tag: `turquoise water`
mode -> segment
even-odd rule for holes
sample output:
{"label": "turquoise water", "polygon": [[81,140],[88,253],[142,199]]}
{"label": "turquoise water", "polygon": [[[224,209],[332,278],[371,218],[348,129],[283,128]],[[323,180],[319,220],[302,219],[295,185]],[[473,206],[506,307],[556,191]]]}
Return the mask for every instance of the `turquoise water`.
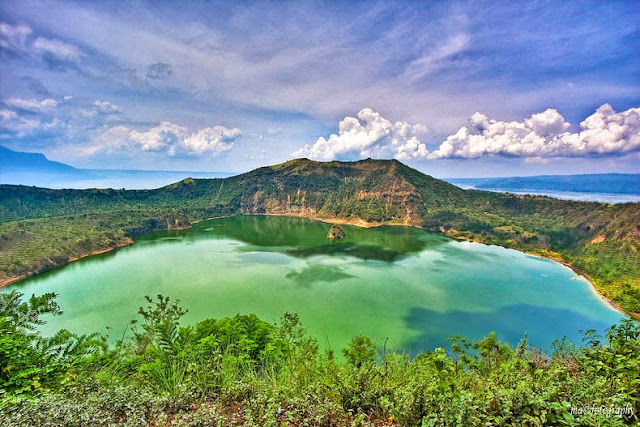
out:
{"label": "turquoise water", "polygon": [[179,299],[189,311],[184,320],[189,323],[212,317],[216,318],[243,313],[255,313],[266,321],[277,321],[286,311],[298,313],[304,325],[323,347],[341,348],[354,336],[363,333],[381,344],[387,340],[387,347],[413,353],[448,344],[447,338],[458,335],[477,339],[494,330],[502,340],[515,344],[527,333],[530,343],[549,348],[554,339],[565,336],[577,343],[581,337],[579,330],[592,329],[603,330],[623,317],[597,296],[586,280],[561,264],[500,247],[456,241],[414,228],[392,226],[367,229],[345,226],[346,239],[333,243],[325,238],[331,225],[301,218],[244,216],[205,221],[194,225],[193,229],[150,234],[138,238],[135,245],[109,253],[81,260],[4,289],[17,289],[25,294],[55,292],[65,313],[42,327],[46,335],[64,327],[78,333],[103,332],[109,325],[111,338],[120,338],[131,318],[144,303],[144,295],[164,294]]}

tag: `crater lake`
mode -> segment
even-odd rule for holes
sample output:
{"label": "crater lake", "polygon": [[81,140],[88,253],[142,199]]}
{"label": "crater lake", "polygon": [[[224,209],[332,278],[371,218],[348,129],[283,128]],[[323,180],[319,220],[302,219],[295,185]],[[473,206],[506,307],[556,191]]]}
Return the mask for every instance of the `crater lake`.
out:
{"label": "crater lake", "polygon": [[530,344],[550,349],[553,341],[564,336],[579,344],[582,330],[595,329],[601,331],[625,317],[596,294],[587,280],[559,263],[505,248],[455,240],[416,228],[393,226],[366,228],[343,225],[347,237],[339,241],[329,241],[326,236],[331,224],[295,217],[267,216],[238,216],[203,221],[186,230],[160,232],[139,236],[134,245],[84,259],[5,288],[3,293],[15,288],[26,295],[54,292],[65,315],[51,318],[40,328],[45,335],[51,335],[63,327],[77,333],[108,332],[112,341],[130,333],[127,326],[139,307],[145,305],[144,295],[162,294],[179,300],[188,311],[184,323],[194,323],[207,317],[216,318],[252,313],[267,321],[278,321],[285,312],[297,313],[305,327],[323,348],[341,349],[352,337],[362,334],[371,338],[380,346],[413,354],[439,346],[448,346],[447,338],[459,335],[476,340],[495,330],[499,339],[516,344],[527,334]]}

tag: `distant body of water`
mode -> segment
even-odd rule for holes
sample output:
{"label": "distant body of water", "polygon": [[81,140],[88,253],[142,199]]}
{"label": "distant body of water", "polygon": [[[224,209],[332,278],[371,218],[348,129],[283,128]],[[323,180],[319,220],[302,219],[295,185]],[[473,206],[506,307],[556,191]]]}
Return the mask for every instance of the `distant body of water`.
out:
{"label": "distant body of water", "polygon": [[213,172],[169,171],[123,170],[79,169],[77,173],[71,174],[8,173],[4,174],[0,173],[0,184],[16,184],[59,189],[63,188],[80,189],[94,188],[135,189],[152,189],[162,187],[177,182],[186,178],[223,178],[235,175],[235,173]]}
{"label": "distant body of water", "polygon": [[[524,190],[520,189],[516,190],[500,188],[499,189],[481,188],[477,190],[486,191],[508,193],[522,195],[540,195],[565,200],[584,201],[616,204],[623,203],[636,203],[640,202],[640,195],[632,194],[601,193],[593,192],[563,191],[537,190]],[[456,185],[464,189],[476,189],[475,187],[456,183]]]}
{"label": "distant body of water", "polygon": [[63,327],[78,333],[101,331],[110,325],[112,338],[120,338],[129,320],[145,302],[143,296],[161,294],[180,299],[183,306],[189,310],[184,322],[193,323],[208,317],[217,318],[252,313],[268,321],[276,321],[286,312],[298,313],[303,323],[323,347],[343,348],[353,336],[361,334],[371,337],[379,346],[414,353],[440,346],[448,347],[447,338],[459,335],[476,340],[495,330],[501,340],[516,344],[527,332],[530,343],[549,349],[553,341],[564,336],[575,342],[580,342],[580,331],[593,328],[601,332],[624,316],[598,297],[585,279],[559,263],[500,247],[457,241],[416,228],[388,226],[367,229],[344,225],[346,239],[336,242],[326,240],[330,224],[292,217],[239,216],[199,222],[190,230],[160,232],[138,237],[135,245],[102,255],[87,258],[6,288],[2,292],[16,289],[28,295],[56,292],[64,314],[49,320],[42,328],[47,335]]}
{"label": "distant body of water", "polygon": [[640,174],[620,173],[608,173],[606,174],[559,175],[544,175],[525,177],[481,178],[447,178],[446,181],[465,189],[471,188],[486,191],[548,196],[558,199],[610,203],[617,203],[640,202]]}

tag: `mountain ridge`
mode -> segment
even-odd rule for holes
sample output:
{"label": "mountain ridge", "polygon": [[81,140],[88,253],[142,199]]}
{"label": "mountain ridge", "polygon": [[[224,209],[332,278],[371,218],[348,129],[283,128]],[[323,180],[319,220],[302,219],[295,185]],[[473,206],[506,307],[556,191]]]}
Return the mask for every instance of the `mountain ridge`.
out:
{"label": "mountain ridge", "polygon": [[36,153],[15,151],[0,145],[0,170],[7,172],[23,172],[36,170],[40,173],[46,172],[55,173],[80,173],[80,171],[74,167],[63,163],[49,160],[43,153]]}
{"label": "mountain ridge", "polygon": [[[392,224],[415,226],[456,238],[504,246],[559,260],[590,276],[600,291],[630,312],[640,312],[640,204],[611,205],[600,203],[565,201],[539,196],[522,196],[463,189],[420,172],[396,160],[379,160],[367,159],[354,162],[317,162],[306,159],[295,159],[281,164],[259,168],[241,175],[215,179],[186,179],[155,190],[55,190],[17,186],[0,185],[0,281],[35,273],[66,263],[70,258],[121,245],[136,235],[149,231],[188,227],[191,222],[225,215],[252,214],[296,215],[310,218],[375,225]],[[63,238],[57,230],[63,227],[72,230]],[[36,241],[47,250],[39,250]]]}

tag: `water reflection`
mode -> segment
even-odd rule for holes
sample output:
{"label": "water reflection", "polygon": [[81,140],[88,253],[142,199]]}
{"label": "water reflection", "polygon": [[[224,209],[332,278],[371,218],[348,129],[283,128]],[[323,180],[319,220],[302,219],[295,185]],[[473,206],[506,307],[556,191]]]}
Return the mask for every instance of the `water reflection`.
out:
{"label": "water reflection", "polygon": [[344,272],[341,267],[329,265],[316,264],[314,265],[309,265],[299,270],[292,270],[285,275],[285,277],[294,281],[297,285],[307,287],[319,282],[335,282],[346,279],[357,278],[357,276]]}
{"label": "water reflection", "polygon": [[363,334],[376,339],[389,337],[389,349],[398,348],[415,353],[438,346],[448,346],[447,338],[459,334],[475,340],[496,329],[500,338],[516,344],[527,330],[532,343],[548,346],[553,339],[568,333],[570,338],[579,338],[578,329],[601,329],[617,321],[619,314],[596,298],[585,282],[573,280],[575,273],[557,263],[535,259],[501,248],[469,243],[454,243],[449,239],[417,229],[401,227],[383,227],[368,229],[345,226],[346,239],[332,244],[326,238],[330,225],[299,218],[247,216],[206,221],[195,225],[193,229],[150,234],[137,239],[137,244],[110,254],[87,259],[16,285],[26,294],[55,292],[66,314],[43,325],[42,332],[50,335],[63,327],[79,333],[91,333],[106,325],[114,326],[112,337],[121,336],[129,319],[143,301],[142,296],[160,293],[180,299],[189,312],[184,321],[191,323],[210,317],[232,316],[238,313],[254,313],[268,321],[275,321],[286,311],[297,313],[314,337],[328,340],[334,348],[342,348],[356,335]]}
{"label": "water reflection", "polygon": [[522,339],[526,332],[530,344],[543,348],[547,351],[551,350],[551,343],[544,339],[550,336],[550,331],[557,330],[558,325],[562,325],[562,333],[558,332],[557,338],[562,338],[563,333],[571,341],[577,344],[581,343],[582,335],[580,330],[593,329],[603,331],[612,324],[594,319],[567,309],[557,309],[526,304],[516,304],[488,312],[475,312],[458,310],[441,312],[422,307],[413,307],[405,320],[406,327],[418,331],[419,335],[404,346],[405,350],[411,354],[416,354],[427,348],[431,349],[435,347],[449,347],[448,336],[454,324],[458,330],[458,334],[470,340],[481,339],[491,331],[499,331],[498,338],[509,343],[516,343]]}
{"label": "water reflection", "polygon": [[445,237],[408,227],[386,226],[367,229],[348,225],[344,225],[346,236],[344,240],[331,243],[326,237],[331,224],[295,217],[279,217],[275,221],[273,217],[263,216],[237,216],[196,223],[192,229],[173,231],[164,234],[154,233],[138,238],[141,244],[159,243],[159,236],[163,236],[162,243],[174,241],[193,241],[202,239],[221,238],[233,239],[250,245],[252,250],[275,250],[294,257],[305,258],[322,255],[348,255],[364,260],[373,260],[393,262],[409,254],[415,254],[428,249],[435,249],[451,240]]}

